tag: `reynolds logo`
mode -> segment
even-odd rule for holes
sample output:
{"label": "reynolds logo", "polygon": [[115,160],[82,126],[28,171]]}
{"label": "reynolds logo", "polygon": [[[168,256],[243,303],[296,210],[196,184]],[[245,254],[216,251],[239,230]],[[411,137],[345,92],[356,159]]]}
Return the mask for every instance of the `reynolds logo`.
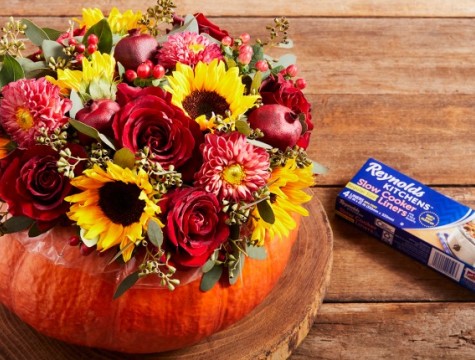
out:
{"label": "reynolds logo", "polygon": [[381,164],[374,162],[370,162],[365,170],[365,171],[370,173],[371,175],[379,181],[385,181],[386,183],[394,185],[398,188],[402,189],[415,196],[420,197],[424,196],[425,192],[423,191],[421,186],[417,186],[413,183],[408,183],[383,170],[383,168]]}

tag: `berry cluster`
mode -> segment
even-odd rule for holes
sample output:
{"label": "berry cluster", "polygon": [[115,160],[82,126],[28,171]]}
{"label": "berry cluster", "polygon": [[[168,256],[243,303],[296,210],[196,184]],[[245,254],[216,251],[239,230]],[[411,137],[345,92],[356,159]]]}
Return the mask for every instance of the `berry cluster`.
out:
{"label": "berry cluster", "polygon": [[147,79],[151,78],[156,79],[160,79],[164,76],[166,71],[164,67],[159,64],[156,65],[149,59],[139,65],[136,70],[129,69],[125,71],[125,77],[129,82],[133,82],[136,78],[143,79]]}
{"label": "berry cluster", "polygon": [[93,54],[98,48],[99,38],[94,34],[90,34],[87,38],[87,47],[85,44],[77,42],[76,38],[72,37],[69,40],[69,46],[74,47],[75,57],[76,61],[80,63],[85,56]]}

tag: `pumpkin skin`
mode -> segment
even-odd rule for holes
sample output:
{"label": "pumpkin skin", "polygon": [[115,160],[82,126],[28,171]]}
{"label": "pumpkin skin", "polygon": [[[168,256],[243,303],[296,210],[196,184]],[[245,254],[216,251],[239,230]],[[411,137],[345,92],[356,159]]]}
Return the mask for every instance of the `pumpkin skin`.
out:
{"label": "pumpkin skin", "polygon": [[[116,300],[112,299],[117,284],[105,274],[88,271],[79,267],[67,267],[55,263],[40,253],[27,250],[18,238],[28,236],[23,233],[10,234],[0,237],[0,301],[24,321],[43,334],[74,344],[129,353],[149,353],[166,351],[189,346],[231,325],[245,316],[261,302],[273,288],[285,268],[298,232],[300,216],[296,215],[297,226],[284,240],[275,239],[266,242],[267,257],[264,261],[247,258],[240,280],[232,287],[221,281],[207,292],[200,292],[200,279],[178,287],[174,291],[160,290],[143,287],[133,287]],[[44,236],[55,242],[66,258],[80,256],[77,247],[64,246],[72,232],[69,228],[56,227]],[[91,255],[100,261],[100,257]]]}

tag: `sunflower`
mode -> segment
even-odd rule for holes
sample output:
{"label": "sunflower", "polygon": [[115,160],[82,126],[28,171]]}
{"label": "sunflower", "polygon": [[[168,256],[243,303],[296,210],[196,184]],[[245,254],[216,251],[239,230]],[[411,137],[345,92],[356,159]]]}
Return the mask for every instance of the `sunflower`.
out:
{"label": "sunflower", "polygon": [[75,221],[82,230],[83,237],[91,244],[91,240],[97,239],[97,249],[102,252],[119,244],[124,261],[128,261],[137,242],[143,239],[149,221],[153,220],[162,225],[156,216],[160,213],[160,209],[153,199],[155,193],[145,171],[141,170],[137,172],[127,168],[123,168],[113,163],[109,162],[105,171],[96,164],[93,168],[85,170],[84,174],[71,180],[72,185],[84,191],[67,197],[66,201],[73,203],[67,215],[71,220]]}
{"label": "sunflower", "polygon": [[[107,19],[109,25],[113,34],[125,35],[130,30],[140,28],[138,23],[142,17],[142,13],[139,11],[134,13],[132,10],[128,10],[122,13],[115,7],[113,7]],[[100,9],[96,8],[86,8],[82,10],[82,19],[73,19],[78,22],[80,27],[85,26],[87,30],[105,18],[105,17]]]}
{"label": "sunflower", "polygon": [[312,198],[302,190],[314,184],[312,169],[312,166],[301,168],[297,166],[296,159],[289,159],[283,167],[278,167],[274,169],[269,180],[269,188],[271,195],[270,204],[273,210],[275,217],[275,222],[270,224],[261,219],[257,208],[253,213],[253,229],[252,239],[258,239],[258,246],[264,245],[265,235],[268,234],[270,239],[276,236],[280,238],[288,235],[290,231],[296,227],[296,223],[292,216],[292,213],[297,213],[303,216],[308,216],[308,210],[300,205],[307,202]]}
{"label": "sunflower", "polygon": [[62,89],[62,93],[72,90],[82,94],[88,94],[93,100],[104,99],[115,99],[116,83],[114,82],[115,60],[110,54],[103,54],[97,51],[91,55],[91,59],[84,58],[82,61],[82,70],[59,69],[57,75],[57,80],[49,76],[46,77],[48,81],[58,86]]}
{"label": "sunflower", "polygon": [[172,94],[172,103],[182,109],[192,118],[199,123],[201,130],[212,129],[214,126],[214,120],[217,115],[223,116],[224,122],[229,122],[241,115],[254,106],[259,97],[258,95],[245,95],[245,87],[239,74],[239,69],[235,67],[226,70],[224,62],[215,59],[208,64],[199,61],[194,69],[187,65],[180,63],[176,63],[176,69],[171,76],[167,77],[169,85],[164,88]]}

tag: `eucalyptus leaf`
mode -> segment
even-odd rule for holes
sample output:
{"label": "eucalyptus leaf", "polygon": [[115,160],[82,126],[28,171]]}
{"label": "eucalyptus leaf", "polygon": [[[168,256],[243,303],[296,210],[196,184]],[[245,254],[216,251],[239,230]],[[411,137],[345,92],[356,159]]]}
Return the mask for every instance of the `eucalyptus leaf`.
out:
{"label": "eucalyptus leaf", "polygon": [[0,71],[0,88],[1,88],[11,82],[13,82],[25,77],[24,71],[19,62],[15,58],[8,54],[5,54],[3,61],[3,65]]}
{"label": "eucalyptus leaf", "polygon": [[275,220],[275,215],[272,208],[270,204],[267,200],[263,200],[265,201],[260,201],[257,205],[257,207],[259,214],[264,221],[270,224],[274,224]]}
{"label": "eucalyptus leaf", "polygon": [[41,47],[43,51],[44,56],[47,61],[51,58],[57,59],[58,58],[62,58],[67,59],[68,57],[63,51],[63,46],[57,42],[52,40],[44,40],[42,43]]}
{"label": "eucalyptus leaf", "polygon": [[46,33],[50,40],[56,41],[60,36],[62,33],[62,32],[55,29],[47,28],[43,28],[42,30]]}
{"label": "eucalyptus leaf", "polygon": [[206,273],[213,269],[213,268],[216,264],[215,260],[211,259],[209,259],[202,267],[202,272],[205,273]]}
{"label": "eucalyptus leaf", "polygon": [[248,142],[255,146],[260,147],[266,149],[271,149],[274,148],[270,145],[258,140],[251,139],[247,139]]}
{"label": "eucalyptus leaf", "polygon": [[258,246],[248,245],[246,248],[246,252],[249,257],[253,259],[261,260],[265,260],[267,258],[267,254],[266,250],[264,246]]}
{"label": "eucalyptus leaf", "polygon": [[98,49],[101,53],[105,53],[109,54],[111,52],[113,44],[113,39],[112,32],[107,19],[102,19],[88,30],[84,36],[83,43],[86,44],[89,35],[94,34],[98,37],[99,40],[98,45]]}
{"label": "eucalyptus leaf", "polygon": [[44,61],[38,61],[36,62],[31,60],[27,58],[18,58],[17,60],[23,69],[26,78],[37,78],[52,72],[52,71]]}
{"label": "eucalyptus leaf", "polygon": [[26,27],[25,34],[32,43],[38,46],[41,46],[44,40],[52,40],[49,36],[47,32],[46,32],[31,21],[27,19],[22,19],[21,22],[22,24],[26,25]]}
{"label": "eucalyptus leaf", "polygon": [[229,278],[229,282],[232,286],[233,285],[237,282],[242,273],[243,267],[244,269],[245,255],[241,252],[239,252],[238,260],[237,261],[237,265],[232,272],[230,269]]}
{"label": "eucalyptus leaf", "polygon": [[48,228],[43,230],[38,227],[38,223],[36,222],[35,221],[29,229],[28,234],[28,236],[32,238],[35,237],[36,237],[44,233],[50,229]]}
{"label": "eucalyptus leaf", "polygon": [[84,123],[74,119],[69,119],[69,123],[78,131],[90,137],[102,142],[108,146],[115,151],[115,147],[111,140],[109,139],[104,135],[98,132],[98,130]]}
{"label": "eucalyptus leaf", "polygon": [[239,133],[240,133],[246,136],[250,135],[252,131],[252,129],[246,120],[242,119],[238,119],[235,123],[235,126]]}
{"label": "eucalyptus leaf", "polygon": [[312,161],[312,170],[313,174],[317,174],[322,175],[327,173],[328,172],[328,168],[314,161]]}
{"label": "eucalyptus leaf", "polygon": [[150,221],[149,219],[147,231],[148,238],[152,244],[158,248],[160,248],[163,243],[163,234],[162,230],[159,225],[156,221],[151,219]]}
{"label": "eucalyptus leaf", "polygon": [[134,285],[139,279],[139,273],[140,272],[136,271],[127,276],[119,285],[116,290],[113,296],[113,299],[116,299],[122,295]]}
{"label": "eucalyptus leaf", "polygon": [[72,103],[72,107],[69,112],[70,116],[73,118],[75,118],[78,111],[84,108],[84,105],[81,98],[78,93],[74,90],[72,90],[69,97]]}
{"label": "eucalyptus leaf", "polygon": [[208,291],[208,290],[212,289],[219,280],[223,272],[223,267],[220,265],[216,265],[209,271],[203,274],[200,285],[200,290],[204,292]]}
{"label": "eucalyptus leaf", "polygon": [[28,217],[24,216],[13,216],[6,220],[1,226],[1,232],[5,234],[13,233],[25,230],[31,227],[34,222],[34,220]]}
{"label": "eucalyptus leaf", "polygon": [[277,62],[276,66],[282,66],[285,68],[291,65],[296,63],[297,59],[297,57],[293,54],[286,54],[279,58],[279,59]]}

